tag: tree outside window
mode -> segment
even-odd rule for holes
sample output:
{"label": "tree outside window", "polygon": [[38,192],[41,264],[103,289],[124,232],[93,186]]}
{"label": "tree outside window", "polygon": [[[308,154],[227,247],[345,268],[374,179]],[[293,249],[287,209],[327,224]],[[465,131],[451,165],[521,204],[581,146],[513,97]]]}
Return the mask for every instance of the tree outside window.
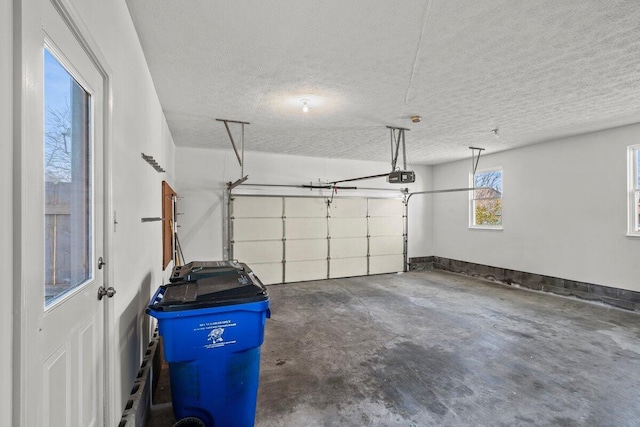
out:
{"label": "tree outside window", "polygon": [[471,226],[488,227],[500,227],[502,224],[502,169],[492,170],[477,172],[473,180],[474,188],[481,188],[477,190],[474,190],[473,194],[471,210],[472,216]]}
{"label": "tree outside window", "polygon": [[91,148],[90,127],[90,95],[48,49],[44,50],[44,142],[43,140],[45,198],[44,202],[45,214],[44,222],[45,230],[45,274],[44,281],[45,305],[50,305],[58,298],[85,282],[91,277],[91,201],[92,191],[90,153]]}

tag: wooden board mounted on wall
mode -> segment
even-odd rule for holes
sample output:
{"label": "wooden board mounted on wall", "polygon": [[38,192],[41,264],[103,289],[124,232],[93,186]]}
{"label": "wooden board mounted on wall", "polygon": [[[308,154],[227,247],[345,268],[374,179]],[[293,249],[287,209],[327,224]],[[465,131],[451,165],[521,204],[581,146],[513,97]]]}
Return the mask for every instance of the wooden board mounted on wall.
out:
{"label": "wooden board mounted on wall", "polygon": [[174,206],[177,195],[175,191],[171,188],[167,182],[163,181],[162,184],[162,231],[163,253],[163,271],[173,259],[173,255],[175,250],[175,238],[174,234],[175,220],[175,211]]}

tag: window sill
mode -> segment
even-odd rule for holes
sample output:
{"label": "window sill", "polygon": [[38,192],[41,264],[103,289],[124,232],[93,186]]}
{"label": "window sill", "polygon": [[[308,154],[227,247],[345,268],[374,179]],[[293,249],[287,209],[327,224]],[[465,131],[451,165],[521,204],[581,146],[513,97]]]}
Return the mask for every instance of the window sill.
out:
{"label": "window sill", "polygon": [[[499,231],[503,231],[503,227],[501,226],[469,226],[468,228],[471,230],[484,230]],[[640,236],[640,235],[638,236],[639,238]]]}
{"label": "window sill", "polygon": [[640,233],[628,233],[627,232],[626,237],[633,238],[640,238]]}

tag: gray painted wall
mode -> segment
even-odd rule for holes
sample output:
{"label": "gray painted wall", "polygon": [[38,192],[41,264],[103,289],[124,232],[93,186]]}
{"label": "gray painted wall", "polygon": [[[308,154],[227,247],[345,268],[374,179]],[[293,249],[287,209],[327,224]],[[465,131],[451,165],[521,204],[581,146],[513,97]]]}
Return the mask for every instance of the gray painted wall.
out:
{"label": "gray painted wall", "polygon": [[[640,291],[638,260],[640,256],[640,237],[627,237],[627,146],[640,143],[640,124],[637,124],[568,138],[504,152],[482,156],[479,168],[502,167],[504,188],[503,201],[503,231],[469,229],[469,200],[467,194],[457,193],[434,196],[433,214],[434,222],[434,254],[443,257],[631,290]],[[434,188],[465,186],[469,183],[470,161],[461,161],[433,167]]]}

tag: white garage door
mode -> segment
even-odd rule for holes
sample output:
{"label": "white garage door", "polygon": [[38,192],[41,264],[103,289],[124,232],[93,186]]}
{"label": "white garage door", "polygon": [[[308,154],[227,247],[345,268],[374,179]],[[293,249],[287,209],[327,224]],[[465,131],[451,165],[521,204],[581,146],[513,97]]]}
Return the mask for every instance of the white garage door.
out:
{"label": "white garage door", "polygon": [[279,197],[242,197],[234,200],[232,207],[232,239],[233,257],[247,263],[264,283],[283,283],[283,269],[284,251],[283,236],[284,232],[283,223],[283,199]]}
{"label": "white garage door", "polygon": [[323,279],[327,278],[328,262],[327,258],[328,254],[327,243],[328,238],[326,204],[324,198],[303,198],[285,197],[284,201],[285,213],[283,224],[285,230],[284,235],[285,247],[284,268],[285,272],[284,281],[289,282]]}
{"label": "white garage door", "polygon": [[334,198],[330,204],[326,198],[316,197],[274,197],[233,195],[230,214],[231,224],[231,257],[247,263],[266,284],[367,275],[402,271],[404,262],[404,204],[402,199],[352,198]]}
{"label": "white garage door", "polygon": [[369,225],[369,274],[375,274],[391,272],[402,271],[404,262],[404,222],[403,218],[404,212],[404,205],[393,200],[383,199],[368,199]]}
{"label": "white garage door", "polygon": [[329,208],[329,226],[331,238],[329,242],[330,252],[330,261],[329,278],[368,275],[367,200],[366,198],[334,198]]}

